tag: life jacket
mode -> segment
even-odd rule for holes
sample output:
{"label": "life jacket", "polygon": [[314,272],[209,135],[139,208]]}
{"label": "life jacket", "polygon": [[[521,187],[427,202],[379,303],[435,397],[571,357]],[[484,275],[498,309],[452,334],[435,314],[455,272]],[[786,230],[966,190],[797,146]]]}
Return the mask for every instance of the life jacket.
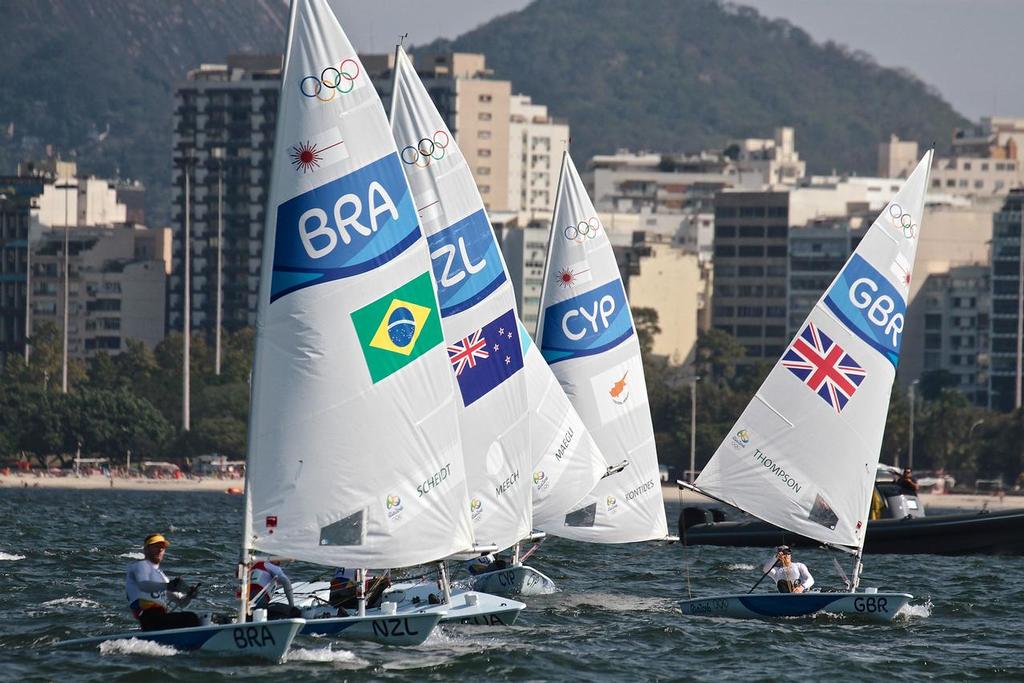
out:
{"label": "life jacket", "polygon": [[[272,584],[275,578],[267,569],[264,561],[258,561],[252,565],[250,570],[249,585],[249,599],[254,600],[262,591],[264,596],[260,598],[260,602],[268,602],[271,596],[270,595],[272,589],[267,587]],[[264,588],[268,589],[264,592]]]}

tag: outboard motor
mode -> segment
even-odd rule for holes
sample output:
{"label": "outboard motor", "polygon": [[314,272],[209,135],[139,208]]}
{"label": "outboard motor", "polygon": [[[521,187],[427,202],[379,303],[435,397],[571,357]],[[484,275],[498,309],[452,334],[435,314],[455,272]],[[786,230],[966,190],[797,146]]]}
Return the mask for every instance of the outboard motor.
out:
{"label": "outboard motor", "polygon": [[924,507],[919,501],[916,495],[904,493],[898,484],[892,483],[877,483],[876,487],[878,492],[886,502],[886,517],[894,519],[925,517]]}
{"label": "outboard motor", "polygon": [[709,519],[708,511],[704,508],[694,507],[684,507],[680,513],[678,524],[679,534],[681,538],[686,530],[696,525],[708,523]]}

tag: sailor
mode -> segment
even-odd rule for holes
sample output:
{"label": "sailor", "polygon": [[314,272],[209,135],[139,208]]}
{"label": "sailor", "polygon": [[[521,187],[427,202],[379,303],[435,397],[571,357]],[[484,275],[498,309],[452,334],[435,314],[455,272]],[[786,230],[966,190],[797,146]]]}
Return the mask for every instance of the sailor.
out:
{"label": "sailor", "polygon": [[466,562],[465,567],[468,573],[473,576],[477,576],[506,568],[508,564],[506,560],[502,559],[497,559],[493,553],[487,553]]}
{"label": "sailor", "polygon": [[126,591],[129,608],[145,631],[199,626],[201,622],[198,614],[183,611],[173,612],[168,609],[167,600],[168,595],[183,605],[190,600],[198,586],[189,587],[181,577],[170,580],[159,567],[169,543],[162,534],[153,534],[146,537],[143,548],[144,558],[129,565],[126,576]]}
{"label": "sailor", "polygon": [[780,593],[801,593],[810,589],[814,584],[814,580],[805,564],[792,561],[792,552],[789,546],[781,545],[776,548],[775,556],[765,561],[762,570],[775,581]]}
{"label": "sailor", "polygon": [[[338,609],[340,615],[345,617],[347,609],[354,609],[358,608],[356,573],[354,569],[337,567],[330,583],[329,604]],[[387,573],[378,577],[366,576],[365,582],[369,585],[365,592],[366,602],[366,607],[371,608],[377,607],[382,600],[384,591],[391,585],[389,575]]]}
{"label": "sailor", "polygon": [[[282,558],[265,558],[257,560],[251,567],[249,582],[250,609],[261,608],[268,610],[267,619],[277,619],[301,617],[301,611],[295,607],[292,586],[289,578],[279,564],[288,560]],[[284,589],[288,604],[270,602],[272,596],[278,583]]]}
{"label": "sailor", "polygon": [[919,488],[917,481],[913,478],[911,468],[905,467],[902,473],[894,482],[900,487],[900,492],[904,495],[916,496]]}

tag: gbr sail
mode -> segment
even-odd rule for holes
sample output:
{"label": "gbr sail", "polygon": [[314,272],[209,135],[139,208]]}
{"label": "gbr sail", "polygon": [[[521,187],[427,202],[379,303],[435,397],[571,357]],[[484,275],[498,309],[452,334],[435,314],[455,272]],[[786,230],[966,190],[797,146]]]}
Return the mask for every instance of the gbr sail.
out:
{"label": "gbr sail", "polygon": [[667,530],[654,437],[639,346],[628,302],[610,242],[568,152],[564,154],[544,277],[538,336],[540,350],[610,466],[628,460],[626,468],[601,480],[576,508],[564,517],[561,528],[545,530],[576,540],[612,543],[666,538]]}
{"label": "gbr sail", "polygon": [[320,564],[361,567],[397,567],[423,563],[470,547],[473,541],[453,382],[445,345],[427,246],[382,105],[351,44],[325,0],[295,0],[292,7],[282,81],[263,254],[249,432],[247,519],[253,548]]}
{"label": "gbr sail", "polygon": [[469,166],[401,46],[397,50],[391,116],[392,130],[412,192],[412,199],[429,244],[451,374],[458,388],[456,406],[460,423],[474,537],[478,543],[508,548],[532,530],[530,478],[531,466],[529,420],[523,350],[513,290],[489,220]]}
{"label": "gbr sail", "polygon": [[790,345],[695,482],[700,489],[777,526],[823,542],[861,549],[891,392],[899,358],[911,278],[920,231],[932,154],[929,150],[891,202],[882,211],[836,278],[815,306]]}

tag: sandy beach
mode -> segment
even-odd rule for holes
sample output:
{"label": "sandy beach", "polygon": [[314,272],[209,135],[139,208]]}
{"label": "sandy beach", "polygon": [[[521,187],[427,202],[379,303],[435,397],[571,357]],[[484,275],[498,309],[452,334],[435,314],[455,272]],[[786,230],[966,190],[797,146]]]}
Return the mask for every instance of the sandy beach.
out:
{"label": "sandy beach", "polygon": [[244,479],[195,478],[170,479],[124,478],[115,476],[112,481],[109,477],[100,475],[64,476],[37,476],[33,474],[21,475],[12,473],[11,475],[0,475],[0,491],[15,488],[53,488],[83,490],[98,489],[144,490],[159,491],[181,491],[226,492],[230,487],[240,491],[244,485]]}

